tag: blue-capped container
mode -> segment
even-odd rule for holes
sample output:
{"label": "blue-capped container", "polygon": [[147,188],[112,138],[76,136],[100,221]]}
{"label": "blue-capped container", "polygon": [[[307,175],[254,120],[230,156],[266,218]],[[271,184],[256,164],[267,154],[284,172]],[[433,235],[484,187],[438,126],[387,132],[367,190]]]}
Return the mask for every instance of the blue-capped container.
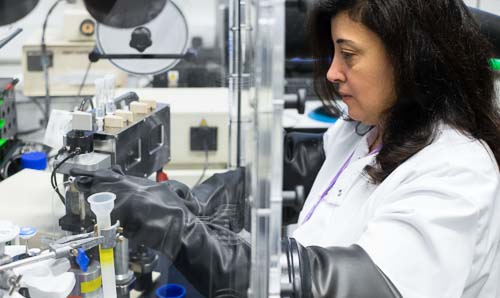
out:
{"label": "blue-capped container", "polygon": [[47,166],[47,156],[45,152],[40,152],[36,151],[34,152],[28,152],[21,155],[21,167],[24,169],[28,168],[29,169],[41,170],[45,170]]}
{"label": "blue-capped container", "polygon": [[156,296],[159,298],[185,298],[186,294],[186,290],[183,286],[176,284],[170,283],[172,284],[167,284],[160,287],[156,290]]}
{"label": "blue-capped container", "polygon": [[26,240],[31,238],[37,234],[37,230],[35,227],[29,226],[25,226],[20,228],[19,237]]}

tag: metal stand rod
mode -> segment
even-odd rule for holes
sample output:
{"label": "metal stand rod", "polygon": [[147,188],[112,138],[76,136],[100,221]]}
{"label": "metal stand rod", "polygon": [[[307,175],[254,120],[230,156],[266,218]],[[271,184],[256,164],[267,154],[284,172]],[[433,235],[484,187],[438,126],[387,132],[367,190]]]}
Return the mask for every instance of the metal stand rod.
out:
{"label": "metal stand rod", "polygon": [[14,262],[1,266],[0,267],[0,272],[3,271],[7,270],[34,263],[49,259],[52,259],[56,257],[56,253],[55,252],[51,252],[49,253],[33,257],[31,257],[21,260]]}
{"label": "metal stand rod", "polygon": [[101,59],[190,59],[195,57],[195,54],[191,52],[184,54],[102,54],[96,51],[92,51],[89,55],[89,60],[92,62],[96,62]]}
{"label": "metal stand rod", "polygon": [[17,29],[4,39],[0,40],[0,48],[2,48],[4,46],[20,33],[24,30],[21,28],[17,28]]}

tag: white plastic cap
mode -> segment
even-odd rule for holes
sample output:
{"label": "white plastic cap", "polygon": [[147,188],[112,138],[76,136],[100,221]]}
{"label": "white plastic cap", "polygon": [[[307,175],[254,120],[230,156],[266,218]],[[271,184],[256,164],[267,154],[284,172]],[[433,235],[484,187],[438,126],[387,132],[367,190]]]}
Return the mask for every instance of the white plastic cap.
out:
{"label": "white plastic cap", "polygon": [[35,227],[29,226],[25,226],[20,228],[19,236],[21,239],[28,240],[35,236],[37,234],[37,230]]}

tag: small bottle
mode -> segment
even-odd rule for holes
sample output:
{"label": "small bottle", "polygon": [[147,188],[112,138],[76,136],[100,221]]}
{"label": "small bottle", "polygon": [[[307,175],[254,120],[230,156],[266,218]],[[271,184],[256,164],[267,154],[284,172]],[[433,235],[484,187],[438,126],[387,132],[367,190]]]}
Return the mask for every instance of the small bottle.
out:
{"label": "small bottle", "polygon": [[96,105],[96,117],[104,117],[105,115],[105,107],[104,88],[105,88],[104,83],[104,79],[96,79],[94,83],[96,89],[95,93]]}
{"label": "small bottle", "polygon": [[105,83],[106,105],[106,115],[113,115],[116,109],[116,107],[114,103],[114,91],[115,79],[115,75],[111,74],[107,74],[104,79]]}

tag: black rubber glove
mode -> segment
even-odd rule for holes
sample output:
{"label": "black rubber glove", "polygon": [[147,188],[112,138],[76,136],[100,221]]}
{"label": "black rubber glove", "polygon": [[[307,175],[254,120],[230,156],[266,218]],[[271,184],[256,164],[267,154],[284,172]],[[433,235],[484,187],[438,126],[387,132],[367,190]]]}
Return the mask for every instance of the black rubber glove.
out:
{"label": "black rubber glove", "polygon": [[122,175],[118,168],[111,170],[92,172],[73,171],[71,175],[77,175],[77,187],[91,194],[99,192],[108,191],[116,194],[115,207],[111,215],[113,221],[119,219],[125,236],[163,253],[171,258],[179,271],[203,294],[208,297],[227,295],[234,297],[244,297],[248,288],[249,274],[250,246],[226,226],[228,213],[226,205],[241,204],[233,201],[233,193],[238,201],[244,200],[242,190],[239,185],[244,169],[236,170],[210,178],[197,188],[200,198],[186,186],[178,182],[170,181],[159,183],[145,179]]}
{"label": "black rubber glove", "polygon": [[131,190],[145,186],[157,184],[156,182],[146,179],[130,176],[126,176],[119,165],[113,165],[110,169],[94,171],[89,171],[76,168],[70,170],[70,175],[76,178],[75,184],[78,190],[87,194],[93,194],[99,192],[109,191],[114,193],[118,191],[121,192]]}
{"label": "black rubber glove", "polygon": [[124,229],[124,235],[136,241],[161,252],[170,257],[180,272],[203,294],[208,297],[214,297],[222,292],[230,292],[237,296],[244,296],[245,292],[238,292],[239,289],[244,289],[248,282],[248,266],[240,263],[250,259],[250,250],[248,244],[240,239],[238,235],[219,225],[201,220],[190,211],[183,198],[179,197],[175,189],[167,181],[155,185],[143,187],[137,190],[119,194],[120,198],[116,202],[112,217],[120,220]]}
{"label": "black rubber glove", "polygon": [[[192,190],[184,184],[174,180],[170,180],[165,182],[180,198],[184,199],[186,205],[192,213],[200,219],[205,221],[220,224],[233,231],[238,232],[243,228],[245,201],[245,168],[239,168],[237,169],[214,175],[199,185],[195,186]],[[69,173],[73,176],[77,177],[77,188],[81,191],[90,194],[105,191],[116,193],[119,192],[126,192],[132,189],[138,189],[144,186],[153,185],[157,182],[141,178],[130,176],[125,176],[120,166],[116,165],[109,169],[92,172],[79,169],[74,169]]]}
{"label": "black rubber glove", "polygon": [[300,295],[293,297],[326,297],[349,298],[401,298],[401,295],[389,279],[373,262],[366,252],[359,245],[353,245],[349,247],[332,247],[326,248],[314,246],[303,247],[292,238],[282,241],[282,247],[287,256],[287,260],[293,270],[289,270],[289,283],[299,282],[292,287],[300,290]]}
{"label": "black rubber glove", "polygon": [[[296,186],[301,185],[304,187],[304,195],[306,198],[325,159],[325,155],[323,147],[323,133],[310,133],[292,132],[286,134],[284,141],[283,187],[283,190],[294,190]],[[283,224],[296,223],[300,212],[303,206],[292,206],[283,208]]]}
{"label": "black rubber glove", "polygon": [[170,185],[182,199],[183,198],[191,212],[196,215],[199,219],[205,221],[223,226],[235,232],[240,232],[243,227],[244,220],[245,200],[246,196],[245,191],[245,168],[239,168],[237,169],[213,175],[202,183],[190,189],[184,184],[174,181],[169,181]]}

